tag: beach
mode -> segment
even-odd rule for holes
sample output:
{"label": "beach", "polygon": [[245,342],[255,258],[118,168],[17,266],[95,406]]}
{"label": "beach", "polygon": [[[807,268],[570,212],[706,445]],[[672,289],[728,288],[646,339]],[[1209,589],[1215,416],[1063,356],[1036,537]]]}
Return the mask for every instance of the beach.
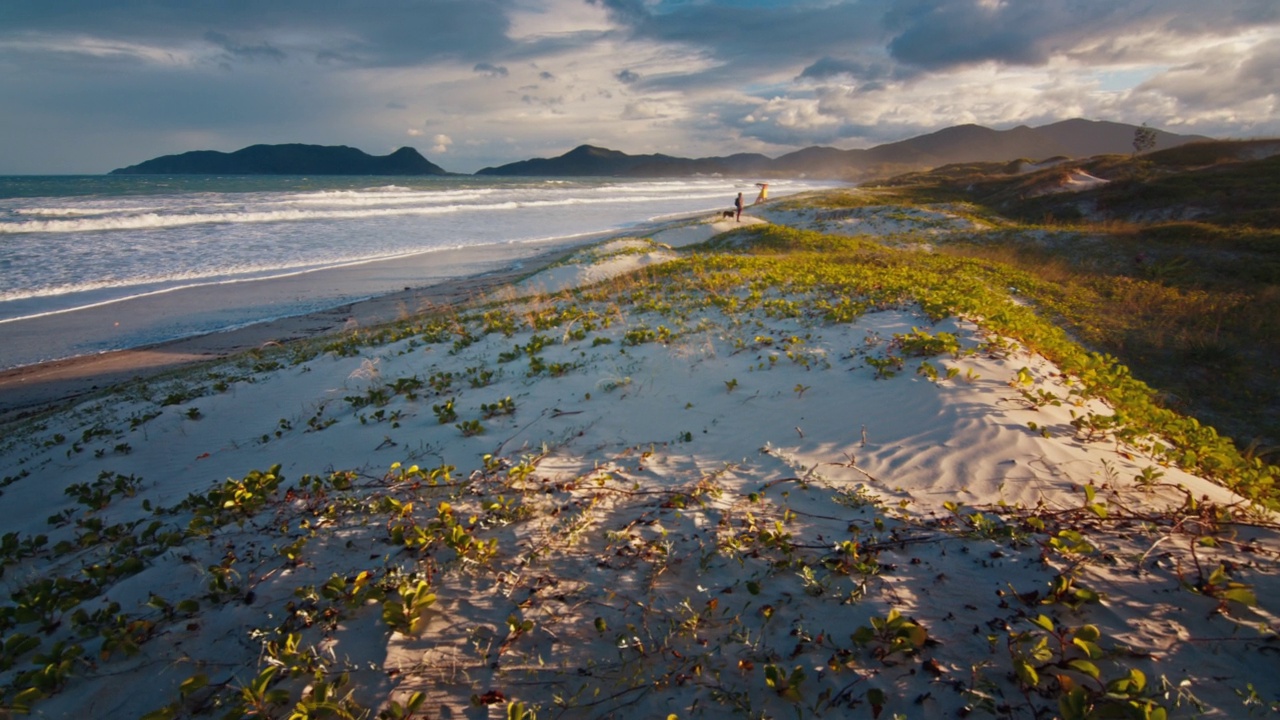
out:
{"label": "beach", "polygon": [[[1171,438],[1125,432],[1096,377],[1112,378],[1104,366],[1076,372],[1008,288],[971,286],[959,270],[812,231],[854,221],[926,238],[938,215],[842,217],[759,206],[738,223],[708,214],[558,248],[448,282],[422,285],[330,311],[147,348],[22,369],[0,380],[8,412],[0,458],[5,605],[0,679],[5,707],[51,716],[180,718],[238,716],[609,718],[652,717],[1145,717],[1238,716],[1275,702],[1280,525],[1274,513],[1197,471]],[[149,377],[108,390],[111,380],[141,373]]]}
{"label": "beach", "polygon": [[51,338],[74,338],[72,346],[106,344],[114,334],[130,332],[128,326],[161,323],[175,316],[184,320],[210,306],[234,313],[236,307],[269,307],[283,297],[294,299],[316,289],[323,293],[336,286],[351,294],[372,296],[308,313],[249,324],[232,330],[200,334],[142,347],[79,355],[61,360],[31,364],[0,371],[0,419],[24,414],[116,383],[166,372],[192,363],[214,359],[268,345],[384,323],[434,307],[454,305],[477,297],[487,290],[518,279],[562,258],[573,245],[589,242],[590,238],[443,251],[296,276],[268,283],[244,283],[232,289],[225,285],[203,286],[118,302],[78,312],[44,316],[4,327],[9,352],[34,355]]}

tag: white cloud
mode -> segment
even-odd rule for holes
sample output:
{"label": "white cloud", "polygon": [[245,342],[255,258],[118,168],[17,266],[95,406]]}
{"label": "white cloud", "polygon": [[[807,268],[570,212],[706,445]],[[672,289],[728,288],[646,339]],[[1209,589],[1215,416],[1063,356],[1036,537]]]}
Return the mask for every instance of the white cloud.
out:
{"label": "white cloud", "polygon": [[605,7],[580,0],[539,0],[532,2],[527,0],[508,13],[509,27],[506,34],[511,39],[527,40],[571,33],[588,32],[602,32],[615,29],[615,25],[608,17]]}
{"label": "white cloud", "polygon": [[62,54],[97,59],[124,59],[159,65],[176,66],[190,66],[208,58],[209,54],[197,46],[147,44],[81,34],[68,35],[60,34],[27,33],[16,37],[0,38],[0,51],[27,54]]}
{"label": "white cloud", "polygon": [[449,136],[444,134],[436,134],[432,140],[434,144],[431,149],[431,152],[437,154],[443,154],[448,152],[448,147],[454,143]]}

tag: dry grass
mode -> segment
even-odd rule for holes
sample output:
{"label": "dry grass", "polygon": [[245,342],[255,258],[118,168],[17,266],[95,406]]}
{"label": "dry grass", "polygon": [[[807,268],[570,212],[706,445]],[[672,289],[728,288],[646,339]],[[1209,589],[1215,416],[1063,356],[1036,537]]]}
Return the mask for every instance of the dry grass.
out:
{"label": "dry grass", "polygon": [[[885,181],[831,201],[855,204],[923,204],[964,200],[986,213],[1003,216],[996,231],[969,235],[938,247],[945,253],[998,263],[1023,273],[1023,294],[1063,322],[1085,345],[1116,356],[1141,378],[1165,393],[1170,405],[1217,427],[1243,447],[1260,447],[1274,461],[1280,454],[1280,255],[1280,157],[1264,157],[1276,141],[1234,143],[1204,143],[1134,158],[1117,155],[1075,161],[1019,176],[996,164],[953,166]],[[1088,191],[1037,195],[1033,192],[1071,166],[1112,182]]]}
{"label": "dry grass", "polygon": [[1242,445],[1274,449],[1280,442],[1280,304],[1280,287],[1183,286],[1162,278],[1135,277],[1080,257],[1068,257],[1062,250],[985,244],[942,246],[942,252],[1007,265],[1035,280],[1019,290],[1061,320],[1083,344],[1118,357],[1140,378],[1164,392],[1170,405],[1214,425]]}

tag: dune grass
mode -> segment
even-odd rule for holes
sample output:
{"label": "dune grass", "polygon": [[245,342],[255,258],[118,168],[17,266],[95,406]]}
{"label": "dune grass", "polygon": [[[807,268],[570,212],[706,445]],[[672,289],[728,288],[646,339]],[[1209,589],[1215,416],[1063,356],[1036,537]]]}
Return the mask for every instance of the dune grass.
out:
{"label": "dune grass", "polygon": [[940,202],[982,218],[992,228],[986,232],[956,233],[936,244],[939,252],[997,263],[1022,272],[1019,290],[1088,347],[1114,356],[1161,393],[1165,404],[1219,427],[1250,455],[1280,460],[1280,213],[1280,157],[1248,160],[1267,143],[1201,143],[1137,158],[1111,156],[1068,164],[1114,181],[1092,191],[1028,196],[1028,191],[1058,182],[1061,167],[1015,176],[1000,164],[955,166],[887,181],[865,191],[826,196],[821,202],[827,206],[901,205],[930,207]]}

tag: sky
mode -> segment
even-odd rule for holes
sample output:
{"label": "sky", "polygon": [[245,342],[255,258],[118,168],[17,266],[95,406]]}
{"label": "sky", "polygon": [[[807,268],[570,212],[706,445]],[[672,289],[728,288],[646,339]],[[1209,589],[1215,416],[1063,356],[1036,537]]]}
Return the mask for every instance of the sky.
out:
{"label": "sky", "polygon": [[860,149],[970,122],[998,129],[1083,117],[1226,138],[1280,137],[1280,0],[488,0],[0,0],[0,174],[100,173],[162,155],[201,149],[232,151],[257,143],[348,145],[379,156],[409,145],[446,170],[464,172],[534,157],[554,157],[584,142],[636,154],[656,152],[692,158],[752,151],[775,157],[813,144]]}

